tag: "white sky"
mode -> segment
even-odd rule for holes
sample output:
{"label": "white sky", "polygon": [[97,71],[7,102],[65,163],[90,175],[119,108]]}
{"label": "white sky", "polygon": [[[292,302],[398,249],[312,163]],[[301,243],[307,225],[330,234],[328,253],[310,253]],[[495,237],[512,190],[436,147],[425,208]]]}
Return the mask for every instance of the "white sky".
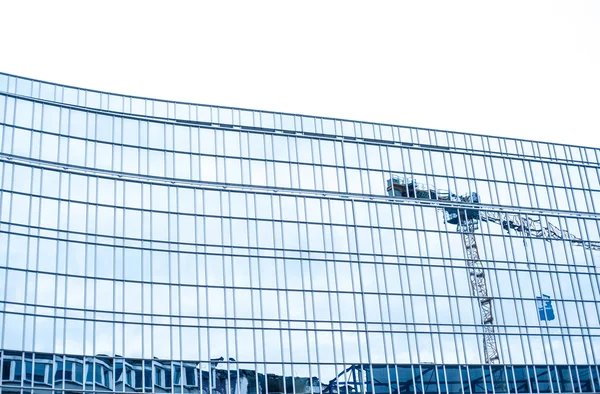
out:
{"label": "white sky", "polygon": [[109,1],[105,2],[57,2],[1,1],[0,6],[0,71],[54,82],[142,96],[444,129],[595,146],[600,147],[600,1],[544,1],[487,2],[469,1],[375,2],[160,2]]}

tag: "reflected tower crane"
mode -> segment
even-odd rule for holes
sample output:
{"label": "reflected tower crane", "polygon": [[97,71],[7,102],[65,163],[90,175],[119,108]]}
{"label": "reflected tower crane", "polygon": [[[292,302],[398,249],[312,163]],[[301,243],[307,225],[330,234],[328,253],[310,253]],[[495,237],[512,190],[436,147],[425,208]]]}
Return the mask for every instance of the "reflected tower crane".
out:
{"label": "reflected tower crane", "polygon": [[[492,299],[488,291],[484,266],[480,258],[475,233],[479,226],[479,220],[501,225],[506,231],[513,230],[529,237],[541,238],[547,241],[556,240],[564,240],[591,250],[600,250],[600,242],[585,241],[549,223],[547,227],[543,226],[540,220],[536,220],[515,214],[484,212],[472,207],[467,208],[445,207],[444,212],[445,222],[457,226],[457,231],[461,233],[464,245],[466,266],[467,265],[472,294],[476,297],[480,310],[483,333],[483,343],[485,362],[489,364],[496,364],[500,362],[494,327],[494,319],[492,307]],[[416,182],[414,178],[395,175],[387,183],[387,191],[389,196],[439,200],[475,204],[479,204],[479,196],[475,192],[463,195],[453,194],[446,190],[435,189],[431,186]]]}

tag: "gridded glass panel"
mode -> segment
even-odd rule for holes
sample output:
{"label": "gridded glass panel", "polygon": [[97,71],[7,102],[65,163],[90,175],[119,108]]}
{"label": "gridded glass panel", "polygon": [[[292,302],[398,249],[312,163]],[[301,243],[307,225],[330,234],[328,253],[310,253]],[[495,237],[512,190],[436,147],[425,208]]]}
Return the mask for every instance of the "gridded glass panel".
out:
{"label": "gridded glass panel", "polygon": [[[141,99],[49,84],[0,74],[0,85],[22,96],[0,95],[0,113],[3,118],[0,171],[0,342],[3,391],[41,389],[221,393],[392,393],[599,392],[597,357],[600,338],[596,263],[600,247],[598,158],[593,149],[357,122]],[[499,359],[489,360],[495,349]]]}

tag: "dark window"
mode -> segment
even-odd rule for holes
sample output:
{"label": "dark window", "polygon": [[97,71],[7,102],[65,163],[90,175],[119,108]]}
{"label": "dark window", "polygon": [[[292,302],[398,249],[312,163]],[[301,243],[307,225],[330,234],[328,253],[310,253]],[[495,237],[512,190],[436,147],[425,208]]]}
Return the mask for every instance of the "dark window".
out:
{"label": "dark window", "polygon": [[75,377],[74,379],[76,382],[83,383],[83,365],[80,363],[74,363],[75,369]]}
{"label": "dark window", "polygon": [[33,368],[33,364],[31,360],[27,360],[26,358],[25,363],[25,374],[26,372],[25,379],[26,381],[30,381],[32,380]]}
{"label": "dark window", "polygon": [[151,390],[152,388],[152,370],[148,365],[144,370],[144,384],[147,389]]}
{"label": "dark window", "polygon": [[109,387],[107,388],[112,388],[112,382],[110,379],[110,374],[108,369],[104,368],[102,368],[102,370],[104,377],[104,386]]}
{"label": "dark window", "polygon": [[577,367],[579,378],[579,382],[581,387],[581,391],[584,392],[590,392],[594,391],[594,390],[590,374],[590,368],[587,366],[579,366]]}
{"label": "dark window", "polygon": [[115,364],[115,368],[114,375],[115,381],[118,382],[122,379],[123,367],[123,366],[122,362],[117,361]]}
{"label": "dark window", "polygon": [[22,361],[19,360],[14,362],[14,380],[16,381],[20,381],[22,376]]}
{"label": "dark window", "polygon": [[135,383],[135,375],[136,375],[135,371],[131,370],[127,370],[126,377],[126,382],[129,386],[134,387]]}
{"label": "dark window", "polygon": [[166,369],[165,370],[165,381],[164,383],[165,387],[169,388],[170,389],[172,385],[172,383],[171,378],[172,380],[171,370],[172,369],[168,368]]}
{"label": "dark window", "polygon": [[134,375],[135,381],[135,387],[141,389],[143,385],[142,378],[142,371],[143,370],[140,369],[136,370]]}
{"label": "dark window", "polygon": [[10,372],[11,364],[10,360],[4,360],[2,368],[2,380],[9,380],[10,378]]}
{"label": "dark window", "polygon": [[68,381],[73,380],[73,364],[71,363],[67,363],[67,367],[65,370],[64,379],[65,381],[70,380]]}
{"label": "dark window", "polygon": [[35,382],[44,383],[46,382],[45,376],[46,372],[46,365],[48,364],[44,364],[37,362],[36,362],[34,370],[34,380]]}
{"label": "dark window", "polygon": [[104,368],[99,364],[97,363],[95,366],[95,374],[96,374],[95,378],[95,382],[98,384],[104,385],[103,378],[103,372]]}
{"label": "dark window", "polygon": [[88,362],[84,365],[86,365],[86,383],[93,384],[94,379],[93,378],[93,363],[89,362]]}
{"label": "dark window", "polygon": [[55,382],[64,380],[63,379],[63,362],[61,361],[57,361],[56,364],[56,371],[54,374],[54,380]]}
{"label": "dark window", "polygon": [[[159,386],[163,386],[164,384],[162,377],[162,372],[163,370],[157,367],[154,368],[155,380],[155,384]],[[146,382],[148,382],[148,376],[146,376]],[[146,371],[146,375],[147,374],[150,372]]]}
{"label": "dark window", "polygon": [[179,365],[175,364],[173,367],[173,384],[176,385],[180,385],[184,383],[182,382],[181,381],[181,368]]}
{"label": "dark window", "polygon": [[195,386],[197,385],[196,378],[195,369],[192,367],[183,367],[185,368],[185,372],[186,378],[185,384],[189,386]]}

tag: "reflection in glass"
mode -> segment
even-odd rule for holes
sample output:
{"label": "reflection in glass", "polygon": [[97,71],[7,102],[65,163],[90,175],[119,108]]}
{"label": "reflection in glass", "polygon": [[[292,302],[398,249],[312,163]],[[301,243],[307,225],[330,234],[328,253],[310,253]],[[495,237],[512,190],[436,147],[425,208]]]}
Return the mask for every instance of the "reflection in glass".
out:
{"label": "reflection in glass", "polygon": [[[49,84],[0,73],[0,103],[0,264],[0,349],[2,353],[2,391],[22,392],[55,390],[176,393],[381,393],[600,392],[597,361],[600,317],[597,274],[600,192],[598,149],[352,121],[146,99]],[[473,296],[472,279],[486,277],[494,338],[498,339],[499,364],[483,366],[481,300]],[[466,206],[479,221],[469,244],[439,211]],[[535,297],[548,296],[556,318],[540,320]],[[470,270],[468,251],[477,246],[482,269]],[[463,195],[477,191],[478,200]]]}

